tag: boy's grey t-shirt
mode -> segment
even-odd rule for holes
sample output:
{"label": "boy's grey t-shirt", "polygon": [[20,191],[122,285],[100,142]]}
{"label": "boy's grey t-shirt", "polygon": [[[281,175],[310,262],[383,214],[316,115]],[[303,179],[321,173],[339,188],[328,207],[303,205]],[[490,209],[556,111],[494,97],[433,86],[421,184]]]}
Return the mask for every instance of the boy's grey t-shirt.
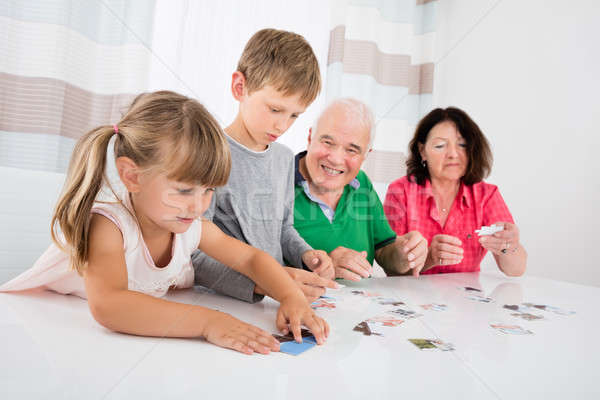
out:
{"label": "boy's grey t-shirt", "polygon": [[[268,253],[281,264],[302,267],[301,255],[305,252],[312,249],[300,236],[293,226],[294,218],[294,157],[292,151],[280,143],[272,143],[264,152],[254,152],[227,136],[231,151],[232,167],[228,183],[224,186],[216,189],[210,206],[204,216],[215,223],[225,233]],[[262,296],[254,295],[255,284],[247,277],[229,268],[198,250],[192,256],[195,273],[195,283],[249,302],[261,300]]]}

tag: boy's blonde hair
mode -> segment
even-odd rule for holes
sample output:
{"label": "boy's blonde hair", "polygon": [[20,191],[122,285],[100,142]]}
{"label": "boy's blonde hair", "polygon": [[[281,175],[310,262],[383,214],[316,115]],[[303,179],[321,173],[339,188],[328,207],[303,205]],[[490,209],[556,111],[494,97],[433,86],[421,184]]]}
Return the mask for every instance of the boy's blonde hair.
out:
{"label": "boy's blonde hair", "polygon": [[[163,172],[172,180],[206,186],[222,186],[228,181],[231,164],[229,148],[223,132],[216,120],[201,104],[194,100],[173,92],[161,91],[139,95],[116,126],[106,125],[92,130],[79,139],[74,148],[63,189],[55,209],[51,224],[52,240],[58,247],[69,253],[72,267],[80,273],[86,268],[88,256],[88,241],[91,209],[102,186],[109,183],[105,173],[107,147],[112,136],[117,134],[114,149],[115,158],[123,156],[131,158],[142,171]],[[60,240],[58,228],[65,240]]]}
{"label": "boy's blonde hair", "polygon": [[291,32],[273,29],[263,29],[253,35],[246,45],[237,66],[237,70],[243,74],[246,80],[246,86],[249,93],[261,89],[267,85],[271,85],[278,91],[286,95],[301,94],[300,99],[304,105],[308,105],[314,101],[321,89],[321,79],[318,61],[310,45],[301,35]]}

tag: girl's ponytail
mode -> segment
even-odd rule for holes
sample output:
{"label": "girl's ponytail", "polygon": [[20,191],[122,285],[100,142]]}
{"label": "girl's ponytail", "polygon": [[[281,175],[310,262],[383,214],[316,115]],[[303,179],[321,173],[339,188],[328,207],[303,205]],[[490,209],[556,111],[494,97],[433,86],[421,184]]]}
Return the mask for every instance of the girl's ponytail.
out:
{"label": "girl's ponytail", "polygon": [[105,182],[110,186],[105,174],[107,148],[113,134],[117,134],[114,150],[115,159],[125,157],[130,159],[145,173],[166,173],[167,179],[210,187],[225,185],[232,165],[225,135],[212,115],[197,101],[170,91],[159,91],[138,95],[117,126],[103,126],[89,132],[79,139],[73,151],[64,187],[54,212],[51,224],[52,239],[59,248],[69,254],[72,267],[81,274],[87,265],[90,222],[90,213],[97,196]]}
{"label": "girl's ponytail", "polygon": [[[67,175],[63,189],[56,206],[51,223],[51,234],[53,242],[61,249],[69,254],[72,267],[81,274],[87,262],[89,226],[92,206],[103,184],[107,149],[111,136],[117,132],[112,126],[102,126],[91,131],[84,135],[75,145],[70,162]],[[64,240],[59,236],[61,232]]]}

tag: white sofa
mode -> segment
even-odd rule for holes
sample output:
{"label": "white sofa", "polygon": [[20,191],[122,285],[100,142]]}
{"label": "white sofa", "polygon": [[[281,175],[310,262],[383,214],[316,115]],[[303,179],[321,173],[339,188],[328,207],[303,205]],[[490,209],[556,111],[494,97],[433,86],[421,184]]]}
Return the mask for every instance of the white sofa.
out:
{"label": "white sofa", "polygon": [[0,167],[0,232],[0,284],[7,281],[21,272],[29,268],[48,246],[51,242],[50,229],[50,221],[54,207],[64,181],[65,174],[4,167]]}

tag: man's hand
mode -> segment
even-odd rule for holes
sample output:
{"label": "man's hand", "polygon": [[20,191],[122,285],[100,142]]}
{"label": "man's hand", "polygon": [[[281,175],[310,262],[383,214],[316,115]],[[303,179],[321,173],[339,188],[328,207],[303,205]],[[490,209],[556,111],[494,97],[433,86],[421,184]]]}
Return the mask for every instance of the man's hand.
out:
{"label": "man's hand", "polygon": [[417,231],[411,231],[403,236],[403,241],[400,241],[399,251],[402,259],[401,264],[406,266],[406,271],[411,270],[413,276],[418,277],[420,272],[424,267],[428,251],[427,240]]}
{"label": "man's hand", "polygon": [[395,241],[376,251],[376,259],[378,264],[382,266],[388,275],[403,274],[412,273],[415,277],[419,276],[420,271],[424,268],[428,253],[427,240],[417,231],[412,231],[402,236],[397,237]]}
{"label": "man's hand", "polygon": [[335,273],[332,260],[326,252],[322,250],[307,250],[302,256],[302,260],[306,265],[309,269],[321,277],[328,279],[334,279]]}
{"label": "man's hand", "polygon": [[372,273],[372,267],[367,258],[367,252],[365,251],[360,252],[340,246],[332,251],[329,254],[332,259],[336,278],[341,278],[353,281],[359,281],[363,278],[369,277]]}

